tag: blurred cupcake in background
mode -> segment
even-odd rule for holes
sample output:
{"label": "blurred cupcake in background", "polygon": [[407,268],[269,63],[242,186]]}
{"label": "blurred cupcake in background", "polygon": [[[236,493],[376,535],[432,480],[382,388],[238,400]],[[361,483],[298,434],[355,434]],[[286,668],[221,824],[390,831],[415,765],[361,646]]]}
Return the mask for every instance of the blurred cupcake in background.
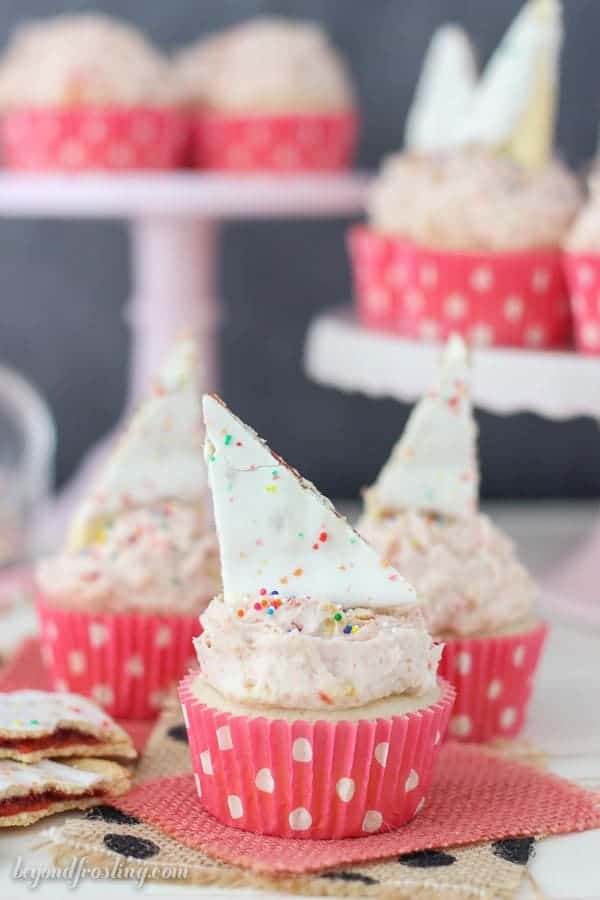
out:
{"label": "blurred cupcake in background", "polygon": [[184,341],[177,345],[157,380],[152,395],[133,418],[89,496],[75,517],[65,551],[38,564],[39,611],[44,655],[55,688],[88,695],[118,718],[147,718],[157,714],[166,691],[183,675],[193,654],[192,638],[200,632],[198,616],[221,586],[218,550],[207,492],[207,479],[203,453],[203,427],[196,383],[198,368],[194,344]]}
{"label": "blurred cupcake in background", "polygon": [[3,113],[2,134],[4,161],[10,168],[30,170],[94,170],[169,169],[181,164],[185,150],[186,123],[176,104],[176,96],[169,62],[137,29],[120,21],[96,14],[83,14],[38,20],[18,28],[0,61],[0,109]]}
{"label": "blurred cupcake in background", "polygon": [[566,239],[564,261],[570,293],[576,347],[581,352],[591,354],[600,354],[600,173],[596,170],[590,178],[588,198]]}
{"label": "blurred cupcake in background", "polygon": [[319,25],[276,18],[259,18],[233,27],[197,42],[179,52],[175,61],[178,89],[194,117],[194,163],[198,168],[261,171],[339,170],[351,164],[357,137],[357,118],[355,98],[350,75],[341,57]]}
{"label": "blurred cupcake in background", "polygon": [[349,235],[360,319],[368,326],[386,328],[415,339],[440,340],[456,330],[474,344],[545,348],[566,346],[572,338],[568,293],[561,263],[561,244],[577,213],[581,197],[575,178],[551,155],[562,27],[559,0],[530,0],[515,20],[477,83],[473,53],[466,35],[459,28],[447,27],[434,37],[407,121],[406,152],[387,158],[372,188],[368,203],[368,226],[355,228]]}
{"label": "blurred cupcake in background", "polygon": [[438,380],[413,410],[403,434],[372,487],[365,492],[365,508],[357,528],[391,564],[405,575],[426,603],[425,614],[431,633],[445,644],[439,671],[458,691],[449,731],[454,738],[479,742],[516,736],[523,727],[534,675],[546,635],[546,626],[535,617],[536,585],[517,558],[511,541],[478,509],[479,478],[476,445],[477,434],[470,401],[466,348],[461,338],[453,335],[446,348]]}

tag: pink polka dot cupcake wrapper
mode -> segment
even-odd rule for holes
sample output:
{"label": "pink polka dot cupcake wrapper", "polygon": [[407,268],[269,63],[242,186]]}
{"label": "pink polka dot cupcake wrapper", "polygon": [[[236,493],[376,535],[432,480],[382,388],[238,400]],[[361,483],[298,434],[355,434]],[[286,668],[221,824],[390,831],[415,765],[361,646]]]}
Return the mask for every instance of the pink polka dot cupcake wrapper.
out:
{"label": "pink polka dot cupcake wrapper", "polygon": [[600,354],[600,254],[588,254],[564,253],[564,265],[569,287],[571,308],[573,317],[576,349],[580,352],[588,354]]}
{"label": "pink polka dot cupcake wrapper", "polygon": [[197,674],[192,673],[180,685],[180,697],[189,737],[197,796],[207,811],[224,824],[251,832],[289,838],[326,839],[363,836],[396,828],[408,822],[423,808],[454,700],[454,689],[441,681],[442,694],[439,702],[412,713],[387,719],[324,721],[288,721],[230,714],[204,705],[193,696],[192,683]]}
{"label": "pink polka dot cupcake wrapper", "polygon": [[3,163],[11,169],[35,171],[152,170],[173,169],[183,164],[188,144],[189,128],[188,118],[176,110],[140,107],[132,108],[49,108],[18,109],[5,114],[1,123]]}
{"label": "pink polka dot cupcake wrapper", "polygon": [[438,673],[454,685],[457,695],[448,730],[449,737],[462,741],[485,742],[498,738],[515,738],[523,728],[533,685],[533,681],[548,630],[544,622],[528,631],[499,637],[452,639],[446,642]]}
{"label": "pink polka dot cupcake wrapper", "polygon": [[403,336],[428,341],[443,341],[453,332],[459,333],[470,343],[477,346],[491,345],[540,349],[563,347],[571,342],[572,326],[567,287],[562,264],[561,251],[553,249],[504,253],[466,253],[438,250],[377,233],[363,225],[350,230],[348,239],[359,319],[368,327],[394,332]]}
{"label": "pink polka dot cupcake wrapper", "polygon": [[168,692],[173,689],[195,660],[192,641],[202,630],[197,616],[161,615],[134,613],[100,614],[67,610],[53,606],[40,597],[37,606],[40,627],[43,659],[54,690],[75,692],[91,698],[117,719],[149,719],[157,715]]}
{"label": "pink polka dot cupcake wrapper", "polygon": [[356,114],[350,111],[332,114],[258,115],[232,115],[213,113],[199,114],[192,119],[193,166],[200,169],[227,170],[252,172],[269,171],[295,173],[306,171],[336,171],[348,168],[352,163],[358,135],[358,119]]}

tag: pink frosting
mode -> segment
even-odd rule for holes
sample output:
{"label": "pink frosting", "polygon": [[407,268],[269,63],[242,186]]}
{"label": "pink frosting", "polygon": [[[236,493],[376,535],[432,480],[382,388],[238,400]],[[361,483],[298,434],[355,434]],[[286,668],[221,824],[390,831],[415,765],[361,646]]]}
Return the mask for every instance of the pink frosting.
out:
{"label": "pink frosting", "polygon": [[554,246],[561,243],[577,212],[581,199],[576,179],[556,160],[541,169],[528,170],[507,158],[482,151],[468,150],[428,157],[398,154],[387,159],[371,190],[368,208],[370,222],[376,230],[439,248],[473,251],[510,251]]}
{"label": "pink frosting", "polygon": [[280,603],[276,595],[244,598],[235,608],[220,598],[213,600],[201,618],[204,631],[194,642],[202,672],[208,683],[224,697],[244,703],[304,710],[321,709],[356,708],[383,698],[405,694],[421,695],[435,687],[437,667],[442,647],[434,644],[426,629],[420,609],[399,615],[398,610],[384,612],[367,609],[345,609],[326,601],[311,597],[289,597]]}
{"label": "pink frosting", "polygon": [[205,511],[181,503],[164,502],[148,508],[133,510],[118,517],[107,527],[102,541],[90,545],[78,552],[67,552],[42,561],[38,566],[37,575],[40,588],[47,599],[62,606],[105,612],[133,611],[196,614],[204,609],[212,596],[220,590],[218,550],[216,539]]}
{"label": "pink frosting", "polygon": [[567,237],[565,244],[568,250],[579,252],[600,253],[600,172],[597,165],[595,171],[590,179],[589,186],[589,195],[586,203],[582,209]]}
{"label": "pink frosting", "polygon": [[415,587],[426,604],[424,610],[431,633],[440,636],[467,636],[494,633],[526,619],[531,613],[537,590],[534,582],[516,556],[512,542],[495,527],[488,517],[482,514],[457,519],[410,511],[376,521],[364,515],[358,526],[360,531]]}
{"label": "pink frosting", "polygon": [[123,21],[96,13],[72,14],[34,20],[17,29],[0,61],[0,106],[9,108],[22,106],[67,107],[85,105],[104,106],[172,105],[177,99],[168,61],[143,35],[139,30]]}
{"label": "pink frosting", "polygon": [[338,111],[354,108],[355,100],[350,75],[340,54],[330,43],[325,32],[316,24],[274,17],[252,19],[200,40],[179,52],[175,61],[175,71],[181,96],[189,103],[203,105],[218,111],[235,114],[269,114]]}

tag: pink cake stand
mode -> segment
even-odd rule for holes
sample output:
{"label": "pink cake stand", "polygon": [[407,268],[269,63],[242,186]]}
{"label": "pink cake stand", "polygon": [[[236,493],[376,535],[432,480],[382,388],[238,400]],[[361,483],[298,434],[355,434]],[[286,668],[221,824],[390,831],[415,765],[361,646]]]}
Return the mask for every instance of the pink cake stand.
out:
{"label": "pink cake stand", "polygon": [[[216,275],[219,253],[219,225],[232,219],[315,218],[353,214],[363,210],[368,178],[358,173],[290,176],[177,173],[42,175],[5,174],[0,175],[0,217],[119,218],[128,223],[131,260],[132,294],[125,313],[132,332],[127,400],[124,414],[137,404],[175,337],[185,331],[192,331],[199,340],[202,388],[210,390],[216,388],[216,331],[220,308]],[[87,454],[78,473],[42,517],[38,543],[48,547],[62,530],[66,518],[111,440],[111,434]]]}

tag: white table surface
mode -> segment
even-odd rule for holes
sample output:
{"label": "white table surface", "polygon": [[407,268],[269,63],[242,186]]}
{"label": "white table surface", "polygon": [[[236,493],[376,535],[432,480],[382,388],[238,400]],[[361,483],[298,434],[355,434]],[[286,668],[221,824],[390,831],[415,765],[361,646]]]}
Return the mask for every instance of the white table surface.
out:
{"label": "white table surface", "polygon": [[[548,614],[553,626],[537,680],[525,737],[548,754],[550,770],[600,791],[600,630],[578,627],[561,619],[560,612],[553,610]],[[539,503],[523,505],[493,505],[491,511],[499,525],[507,530],[518,542],[523,560],[538,575],[559,556],[570,551],[583,537],[598,513],[594,504],[571,504]],[[544,897],[548,900],[598,900],[600,896],[600,830],[552,838],[537,843],[535,856],[528,869],[539,893],[535,893],[531,883],[524,883],[518,897],[522,900]],[[11,830],[0,837],[0,899],[19,900],[33,895],[25,883],[13,880],[11,874],[18,856],[27,864],[48,867],[51,860],[46,849],[38,847],[50,823],[48,820],[26,830]],[[185,897],[192,894],[203,897],[280,898],[287,895],[264,892],[178,886],[174,884],[149,884],[143,887],[142,895],[162,897]],[[79,884],[76,895],[87,900],[106,900],[107,884],[90,881]],[[113,898],[132,898],[141,894],[134,883],[111,882],[109,891]],[[47,882],[38,889],[44,900],[58,900],[68,894],[64,884]],[[16,637],[20,627],[15,619],[7,634]]]}

